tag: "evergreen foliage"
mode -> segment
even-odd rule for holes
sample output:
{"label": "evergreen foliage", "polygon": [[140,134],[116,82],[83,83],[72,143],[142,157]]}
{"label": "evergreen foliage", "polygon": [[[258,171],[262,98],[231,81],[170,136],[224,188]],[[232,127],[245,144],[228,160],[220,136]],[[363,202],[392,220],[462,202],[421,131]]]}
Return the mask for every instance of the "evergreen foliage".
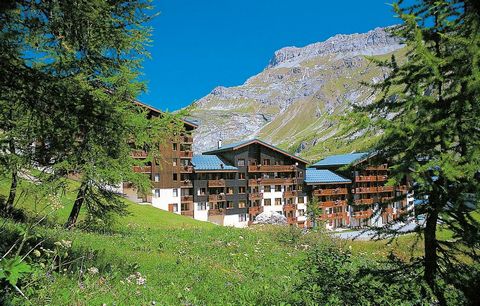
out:
{"label": "evergreen foliage", "polygon": [[[445,304],[445,286],[456,286],[471,301],[478,301],[478,294],[474,288],[478,288],[478,276],[480,224],[473,216],[480,210],[480,69],[480,26],[479,3],[475,1],[445,0],[423,0],[407,6],[400,1],[394,5],[394,10],[403,21],[402,25],[392,29],[393,34],[402,39],[408,51],[407,59],[399,64],[394,56],[389,61],[374,61],[392,72],[381,82],[371,86],[382,93],[381,98],[369,105],[355,108],[356,128],[371,130],[382,130],[383,134],[375,147],[377,161],[388,162],[394,178],[391,184],[399,182],[405,177],[409,177],[413,183],[411,189],[417,200],[417,213],[426,214],[426,223],[422,230],[425,252],[424,257],[420,258],[423,268],[423,279],[428,286],[424,290],[424,294],[431,290],[440,304]],[[453,232],[453,239],[441,240],[437,235],[440,224]]]}

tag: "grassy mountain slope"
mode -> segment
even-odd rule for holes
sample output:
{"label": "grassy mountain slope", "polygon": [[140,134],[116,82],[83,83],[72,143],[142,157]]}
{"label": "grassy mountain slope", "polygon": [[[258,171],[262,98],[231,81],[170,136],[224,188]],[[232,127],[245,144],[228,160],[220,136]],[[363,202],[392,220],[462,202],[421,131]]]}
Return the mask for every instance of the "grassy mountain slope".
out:
{"label": "grassy mountain slope", "polygon": [[376,29],[364,34],[338,35],[324,42],[314,44],[301,48],[287,47],[276,52],[268,67],[260,73],[250,78],[242,85],[234,87],[217,87],[210,94],[196,102],[192,116],[200,125],[195,135],[194,149],[200,152],[215,146],[217,139],[223,139],[224,144],[251,137],[257,137],[313,161],[332,153],[367,149],[375,139],[370,135],[345,142],[340,141],[334,136],[339,129],[338,116],[347,113],[352,104],[363,104],[371,102],[375,98],[368,87],[362,86],[361,82],[377,82],[383,78],[388,71],[383,71],[368,60],[366,55],[381,59],[389,58],[394,55],[400,58],[404,57],[405,51],[400,43],[386,33],[385,29]]}

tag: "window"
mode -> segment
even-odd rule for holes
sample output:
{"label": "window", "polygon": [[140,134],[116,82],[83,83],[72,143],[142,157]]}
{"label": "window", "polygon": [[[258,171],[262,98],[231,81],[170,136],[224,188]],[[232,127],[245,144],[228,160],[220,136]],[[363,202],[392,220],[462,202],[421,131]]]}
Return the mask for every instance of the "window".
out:
{"label": "window", "polygon": [[299,204],[303,204],[304,202],[304,197],[302,196],[303,197],[298,197],[298,202]]}
{"label": "window", "polygon": [[264,159],[263,161],[263,165],[270,165],[270,159]]}
{"label": "window", "polygon": [[158,197],[156,198],[160,197],[160,189],[155,189],[155,197]]}
{"label": "window", "polygon": [[173,197],[178,197],[178,189],[173,189]]}
{"label": "window", "polygon": [[270,185],[266,185],[265,187],[264,185],[264,192],[271,192],[271,186]]}
{"label": "window", "polygon": [[181,211],[189,211],[190,209],[190,205],[187,203],[181,203]]}
{"label": "window", "polygon": [[305,213],[304,209],[300,209],[299,211],[298,209],[299,215],[300,216],[304,216],[305,214]]}
{"label": "window", "polygon": [[234,206],[233,201],[227,201],[226,204],[226,208],[229,209],[234,208]]}
{"label": "window", "polygon": [[178,147],[178,144],[177,143],[173,143],[173,151],[177,151]]}
{"label": "window", "polygon": [[239,201],[238,203],[238,207],[241,208],[245,208],[246,206],[246,205],[245,201]]}
{"label": "window", "polygon": [[246,166],[245,165],[245,159],[238,159],[237,164],[237,166],[242,167]]}
{"label": "window", "polygon": [[155,182],[159,182],[160,178],[160,174],[156,173],[154,176],[154,180]]}
{"label": "window", "polygon": [[240,186],[239,189],[239,193],[242,194],[246,193],[246,187]]}
{"label": "window", "polygon": [[247,221],[247,215],[245,214],[240,214],[239,217],[239,222],[243,222]]}
{"label": "window", "polygon": [[281,185],[275,185],[275,191],[277,192],[281,192]]}
{"label": "window", "polygon": [[239,179],[240,179],[244,180],[245,178],[245,173],[240,172],[239,175]]}
{"label": "window", "polygon": [[264,205],[266,206],[270,206],[271,204],[271,199],[264,199]]}
{"label": "window", "polygon": [[276,198],[275,201],[275,205],[282,205],[282,199],[280,198]]}
{"label": "window", "polygon": [[298,176],[298,177],[302,178],[303,176],[303,171],[299,171]]}
{"label": "window", "polygon": [[174,212],[178,212],[178,204],[171,204],[172,206],[172,211]]}
{"label": "window", "polygon": [[176,181],[178,180],[178,175],[179,174],[175,173],[173,175],[173,180]]}
{"label": "window", "polygon": [[229,194],[233,194],[234,192],[234,191],[233,187],[227,187],[226,193]]}
{"label": "window", "polygon": [[207,205],[206,202],[201,202],[197,204],[197,210],[202,211],[207,209]]}
{"label": "window", "polygon": [[178,162],[177,158],[174,158],[172,162],[172,164],[175,168],[176,167]]}
{"label": "window", "polygon": [[199,188],[198,193],[198,195],[205,195],[206,193],[206,188]]}
{"label": "window", "polygon": [[181,165],[184,166],[188,166],[189,164],[189,160],[187,159],[181,159]]}

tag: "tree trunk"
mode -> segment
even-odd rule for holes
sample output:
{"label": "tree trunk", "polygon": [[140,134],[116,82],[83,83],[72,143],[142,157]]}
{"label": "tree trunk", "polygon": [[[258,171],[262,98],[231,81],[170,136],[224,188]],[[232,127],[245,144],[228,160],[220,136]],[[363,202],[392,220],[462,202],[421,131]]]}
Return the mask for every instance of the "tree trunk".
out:
{"label": "tree trunk", "polygon": [[65,228],[70,229],[74,227],[76,223],[80,210],[85,199],[85,196],[87,188],[87,183],[83,181],[82,182],[75,201],[68,219],[65,225]]}
{"label": "tree trunk", "polygon": [[12,170],[12,177],[9,194],[8,198],[5,204],[4,211],[5,214],[10,214],[14,206],[14,202],[16,197],[16,193],[18,182],[18,173],[16,169]]}

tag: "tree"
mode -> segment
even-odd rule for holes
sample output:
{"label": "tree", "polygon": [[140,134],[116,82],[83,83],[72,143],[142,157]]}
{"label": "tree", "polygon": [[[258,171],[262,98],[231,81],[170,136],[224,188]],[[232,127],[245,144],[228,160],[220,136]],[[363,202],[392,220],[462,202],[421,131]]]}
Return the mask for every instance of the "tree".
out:
{"label": "tree", "polygon": [[[454,286],[462,291],[466,297],[473,301],[477,294],[474,289],[478,284],[480,225],[475,216],[479,212],[480,190],[480,31],[479,1],[441,0],[421,0],[412,5],[405,5],[400,1],[394,5],[394,10],[404,22],[391,32],[403,40],[408,51],[406,61],[400,62],[393,56],[389,61],[375,61],[378,65],[390,69],[391,73],[383,82],[373,85],[374,89],[382,93],[380,98],[372,104],[355,108],[356,123],[363,123],[357,127],[384,131],[375,149],[377,161],[388,162],[397,183],[406,176],[411,177],[416,199],[423,204],[417,208],[427,216],[423,232],[425,254],[421,261],[423,268],[423,279],[441,304],[445,304],[444,290],[447,285]],[[440,239],[437,233],[440,221],[452,234],[451,239]]]}
{"label": "tree", "polygon": [[68,224],[69,228],[75,223],[83,203],[87,202],[87,209],[90,214],[104,216],[112,212],[122,212],[123,203],[117,199],[111,187],[127,179],[145,191],[149,186],[149,180],[144,175],[133,173],[132,166],[141,163],[130,157],[130,149],[147,149],[151,156],[144,162],[151,163],[158,157],[158,144],[170,133],[178,129],[179,117],[166,114],[160,118],[150,118],[150,114],[135,103],[134,98],[145,86],[138,78],[142,60],[148,55],[146,48],[150,31],[144,24],[154,16],[146,13],[152,8],[148,0],[132,0],[46,1],[21,0],[2,3],[1,7],[2,63],[1,67],[2,89],[0,104],[2,118],[0,140],[3,169],[11,173],[12,181],[11,196],[7,201],[7,207],[13,206],[18,170],[30,167],[46,167],[44,182],[64,177],[68,174],[80,173],[81,182]]}

